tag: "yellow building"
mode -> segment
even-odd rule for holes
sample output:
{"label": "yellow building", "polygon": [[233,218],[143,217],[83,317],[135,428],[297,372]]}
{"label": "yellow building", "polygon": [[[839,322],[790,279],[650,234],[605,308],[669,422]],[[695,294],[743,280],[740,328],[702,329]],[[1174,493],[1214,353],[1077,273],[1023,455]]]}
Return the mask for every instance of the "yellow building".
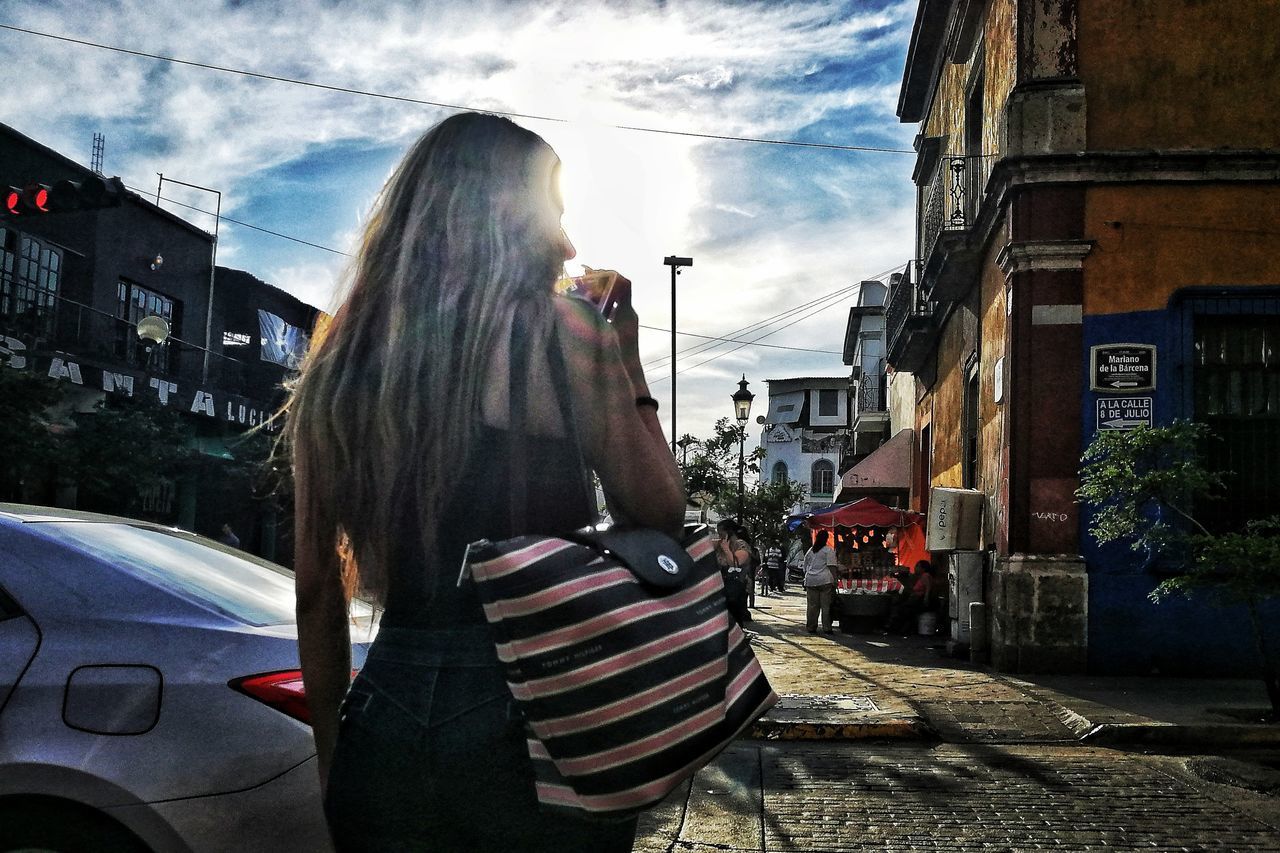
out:
{"label": "yellow building", "polygon": [[1247,670],[1253,664],[1241,621],[1197,603],[1150,604],[1145,597],[1160,578],[1128,549],[1097,548],[1075,499],[1081,452],[1097,431],[1189,417],[1209,422],[1223,437],[1212,463],[1233,472],[1218,521],[1280,512],[1280,169],[1280,0],[920,0],[897,109],[901,121],[917,123],[917,253],[887,300],[888,362],[915,378],[894,388],[914,399],[913,507],[926,510],[931,486],[980,490],[984,507],[980,539],[993,664],[1011,671],[1176,672]]}

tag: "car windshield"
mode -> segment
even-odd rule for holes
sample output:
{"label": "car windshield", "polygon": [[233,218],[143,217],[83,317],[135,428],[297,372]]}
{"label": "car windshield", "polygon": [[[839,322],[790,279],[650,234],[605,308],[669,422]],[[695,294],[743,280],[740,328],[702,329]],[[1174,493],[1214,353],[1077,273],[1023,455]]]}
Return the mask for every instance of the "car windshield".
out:
{"label": "car windshield", "polygon": [[[170,531],[121,523],[59,521],[42,523],[43,529],[75,547],[108,561],[119,568],[190,601],[253,626],[289,624],[296,622],[294,578],[287,570],[249,555],[178,530]],[[352,618],[369,618],[370,606],[358,600],[352,603]]]}

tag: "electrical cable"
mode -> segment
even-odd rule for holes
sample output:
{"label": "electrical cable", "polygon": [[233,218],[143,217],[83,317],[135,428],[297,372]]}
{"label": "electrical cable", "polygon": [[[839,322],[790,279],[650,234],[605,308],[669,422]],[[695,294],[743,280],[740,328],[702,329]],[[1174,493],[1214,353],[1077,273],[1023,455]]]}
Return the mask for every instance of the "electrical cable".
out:
{"label": "electrical cable", "polygon": [[[273,82],[292,84],[320,90],[458,111],[474,111],[530,120],[566,124],[573,124],[571,120],[558,117],[504,110],[488,109],[359,89],[206,63],[126,48],[0,23],[0,29],[102,50],[223,73],[237,75]],[[629,125],[604,125],[613,129],[723,141],[789,146],[842,151],[902,154],[915,155],[914,150],[872,146],[847,145],[727,135]]]}
{"label": "electrical cable", "polygon": [[[768,344],[755,344],[758,346],[776,349],[823,354],[842,354],[841,351],[816,349]],[[677,331],[677,335],[699,338],[710,341],[747,344],[752,343],[733,338],[721,338],[682,331]],[[671,330],[666,328],[639,324],[639,328],[670,334]]]}
{"label": "electrical cable", "polygon": [[[714,339],[720,341],[725,341],[738,336],[759,331],[771,324],[804,310],[815,303],[830,298],[837,297],[850,293],[859,286],[855,284],[840,288],[774,315],[733,330]],[[676,353],[677,360],[716,348],[717,344],[713,343],[692,344]],[[643,364],[646,371],[668,366],[671,360],[671,355],[663,355]]]}
{"label": "electrical cable", "polygon": [[[350,257],[349,253],[238,220],[224,214],[219,217],[226,222],[343,256]],[[758,346],[777,349],[824,354],[840,354],[840,351],[814,349],[767,344],[753,344]],[[729,338],[722,338],[681,331],[676,334],[725,343],[739,343],[745,345],[752,345],[751,343]],[[172,204],[206,215],[215,216],[214,212],[160,195],[160,200]],[[641,328],[668,333],[669,329],[641,324]],[[131,185],[125,185],[128,189],[142,196],[143,191]]]}
{"label": "electrical cable", "polygon": [[[286,234],[238,220],[224,214],[220,214],[210,211],[166,197],[161,196],[160,200],[200,213],[211,216],[216,216],[222,221],[227,222],[287,240],[305,245],[345,257],[352,257],[349,253],[300,238],[294,237]],[[149,197],[149,193],[131,185],[125,187],[145,198]]]}
{"label": "electrical cable", "polygon": [[[810,317],[827,308],[853,290],[860,288],[861,279],[859,283],[837,290],[764,320],[731,332],[725,336],[717,339],[720,343],[696,345],[677,354],[677,362],[682,355],[691,355],[717,348],[728,341],[733,337],[753,329],[758,331],[777,321],[801,312],[808,312],[794,320],[747,342],[740,342],[738,346],[715,355],[696,364],[677,370],[676,376],[737,351],[746,345],[773,346],[758,342]],[[898,270],[896,266],[863,280],[877,280]],[[648,373],[652,369],[651,365],[663,362],[670,365],[671,357],[663,357],[643,366]],[[669,378],[668,374],[649,381],[651,385]]]}

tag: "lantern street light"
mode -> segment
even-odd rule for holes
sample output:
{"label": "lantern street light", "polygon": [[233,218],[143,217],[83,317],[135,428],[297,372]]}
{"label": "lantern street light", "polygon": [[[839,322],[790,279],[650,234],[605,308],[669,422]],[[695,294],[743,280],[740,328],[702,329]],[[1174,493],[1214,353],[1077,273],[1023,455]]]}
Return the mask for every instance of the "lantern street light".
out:
{"label": "lantern street light", "polygon": [[754,396],[747,388],[748,383],[744,374],[737,391],[730,396],[734,403],[735,417],[740,429],[739,488],[738,511],[738,519],[741,524],[744,508],[744,478],[745,460],[744,456],[745,428],[749,418],[751,406]]}
{"label": "lantern street light", "polygon": [[688,447],[698,442],[691,436],[687,434],[675,442],[682,452],[682,459],[681,464],[682,468],[687,466],[687,451]]}

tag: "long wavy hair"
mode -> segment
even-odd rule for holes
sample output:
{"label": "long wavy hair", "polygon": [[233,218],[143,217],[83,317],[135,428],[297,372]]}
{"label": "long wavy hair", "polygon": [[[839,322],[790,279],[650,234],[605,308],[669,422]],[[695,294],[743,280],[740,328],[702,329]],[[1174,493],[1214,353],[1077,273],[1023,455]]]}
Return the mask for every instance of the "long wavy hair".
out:
{"label": "long wavy hair", "polygon": [[317,336],[285,403],[283,440],[295,467],[296,553],[343,566],[349,594],[356,586],[373,599],[384,602],[392,561],[405,531],[417,532],[425,555],[433,557],[441,509],[452,496],[461,463],[467,459],[480,421],[481,396],[495,339],[517,301],[523,311],[540,314],[550,310],[551,286],[564,260],[557,242],[558,214],[551,197],[559,161],[542,138],[502,117],[466,112],[439,122],[415,144],[379,195],[351,269],[351,291],[324,332]]}

